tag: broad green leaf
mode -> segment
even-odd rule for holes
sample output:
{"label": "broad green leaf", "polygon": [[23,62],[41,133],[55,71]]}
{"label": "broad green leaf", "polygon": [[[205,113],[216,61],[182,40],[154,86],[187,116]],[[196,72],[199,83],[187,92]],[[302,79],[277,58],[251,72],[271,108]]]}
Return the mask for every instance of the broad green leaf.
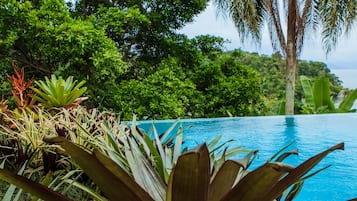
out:
{"label": "broad green leaf", "polygon": [[43,99],[43,98],[47,97],[47,94],[38,89],[34,87],[30,87],[33,91]]}
{"label": "broad green leaf", "polygon": [[266,193],[265,198],[268,200],[272,200],[278,196],[283,193],[283,191],[296,182],[315,166],[327,155],[332,152],[336,150],[343,150],[344,148],[344,143],[340,143],[336,145],[312,157],[307,160],[295,168],[286,176],[275,185],[271,190],[271,191]]}
{"label": "broad green leaf", "polygon": [[89,153],[77,145],[76,145],[61,137],[46,137],[44,140],[49,143],[59,144],[65,151],[80,167],[99,187],[107,197],[111,200],[115,200],[130,201],[134,200],[141,201],[152,201],[153,199],[121,168],[113,161],[103,154],[98,151],[94,150],[93,154]]}
{"label": "broad green leaf", "polygon": [[166,201],[206,201],[208,197],[208,188],[210,180],[210,164],[209,153],[206,145],[204,144],[195,149],[184,154],[180,156],[170,176],[169,183],[167,189],[167,197]]}
{"label": "broad green leaf", "polygon": [[339,105],[338,110],[340,112],[349,112],[351,109],[354,103],[357,98],[357,89],[355,89],[346,96]]}
{"label": "broad green leaf", "polygon": [[264,195],[268,193],[275,184],[279,182],[280,178],[293,169],[293,167],[280,163],[276,162],[274,163],[266,163],[262,166],[251,172],[250,172],[240,180],[238,184],[227,194],[225,196],[221,201],[250,201],[271,200],[265,198]]}
{"label": "broad green leaf", "polygon": [[41,81],[39,81],[40,85],[38,86],[43,90],[45,90],[43,91],[49,94],[53,95],[55,94],[51,94],[52,92],[52,91],[49,85],[50,85],[51,82],[49,81],[47,77],[45,77],[45,82]]}
{"label": "broad green leaf", "polygon": [[316,80],[315,81],[313,89],[314,96],[315,108],[316,109],[323,106],[327,106],[329,112],[330,111],[334,111],[335,109],[332,101],[331,100],[330,84],[328,78],[324,77],[321,78]]}
{"label": "broad green leaf", "polygon": [[67,91],[66,95],[67,96],[63,98],[66,103],[66,105],[69,105],[82,95],[83,95],[83,94],[87,89],[88,88],[84,87],[80,89],[75,89],[71,91]]}
{"label": "broad green leaf", "polygon": [[63,84],[59,84],[61,85],[56,88],[57,90],[57,99],[60,101],[66,93],[65,89],[64,88]]}
{"label": "broad green leaf", "polygon": [[315,104],[314,99],[314,95],[313,91],[309,78],[308,78],[305,76],[300,76],[300,79],[301,85],[303,89],[304,93],[305,101],[308,106],[313,106],[313,108]]}
{"label": "broad green leaf", "polygon": [[58,193],[38,183],[32,181],[24,177],[18,175],[6,170],[0,169],[0,179],[1,179],[16,186],[33,195],[44,200],[59,201],[68,201],[71,200]]}

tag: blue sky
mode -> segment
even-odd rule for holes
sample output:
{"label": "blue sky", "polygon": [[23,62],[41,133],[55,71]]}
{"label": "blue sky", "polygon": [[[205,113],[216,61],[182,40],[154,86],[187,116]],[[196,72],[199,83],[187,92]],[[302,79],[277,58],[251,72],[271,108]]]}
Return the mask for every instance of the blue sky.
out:
{"label": "blue sky", "polygon": [[[227,50],[239,48],[245,51],[253,52],[257,52],[261,54],[271,55],[273,52],[267,30],[263,34],[261,46],[257,47],[248,41],[244,44],[241,43],[235,28],[231,20],[229,17],[225,18],[221,16],[217,16],[216,8],[211,4],[209,4],[205,11],[196,17],[194,22],[185,26],[180,32],[185,34],[191,38],[198,35],[210,34],[211,35],[220,36],[231,41],[231,43],[226,45]],[[336,49],[330,53],[327,57],[323,51],[321,45],[321,40],[318,33],[307,33],[306,38],[300,59],[319,61],[327,63],[330,69],[357,69],[357,30],[355,28],[348,37],[344,36],[341,37]]]}

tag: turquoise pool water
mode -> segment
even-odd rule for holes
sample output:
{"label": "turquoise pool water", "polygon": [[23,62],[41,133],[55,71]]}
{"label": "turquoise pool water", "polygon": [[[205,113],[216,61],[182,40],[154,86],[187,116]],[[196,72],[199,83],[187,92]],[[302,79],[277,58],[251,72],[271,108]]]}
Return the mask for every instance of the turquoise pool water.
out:
{"label": "turquoise pool water", "polygon": [[[325,158],[318,166],[320,168],[330,164],[333,166],[309,179],[306,183],[299,196],[296,200],[301,201],[342,201],[354,198],[357,198],[357,113],[350,114],[312,115],[297,115],[293,117],[276,116],[274,117],[254,117],[232,118],[199,119],[189,120],[180,120],[184,130],[184,136],[186,137],[189,147],[193,147],[205,141],[209,141],[217,135],[223,135],[222,140],[227,140],[232,139],[237,140],[231,145],[238,145],[243,146],[248,149],[255,149],[259,150],[258,157],[253,164],[253,168],[261,165],[281,148],[293,140],[296,142],[290,147],[299,149],[299,155],[290,157],[286,162],[292,165],[297,165],[312,156],[340,142],[345,142],[345,151],[336,151]],[[155,125],[159,132],[164,132],[171,125],[173,121],[154,121]],[[148,130],[153,121],[139,122],[139,127]]]}

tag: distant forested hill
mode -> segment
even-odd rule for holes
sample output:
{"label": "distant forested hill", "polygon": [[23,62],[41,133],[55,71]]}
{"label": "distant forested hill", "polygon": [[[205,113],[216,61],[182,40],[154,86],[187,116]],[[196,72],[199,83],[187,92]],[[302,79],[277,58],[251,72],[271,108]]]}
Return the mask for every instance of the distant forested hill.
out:
{"label": "distant forested hill", "polygon": [[[280,54],[274,54],[270,56],[264,55],[260,55],[257,53],[253,53],[245,52],[241,50],[235,50],[226,54],[232,54],[237,58],[237,62],[247,65],[259,72],[262,86],[262,91],[265,96],[271,98],[281,98],[282,93],[284,93],[284,75],[285,61]],[[326,64],[322,62],[299,60],[298,69],[299,76],[304,75],[310,78],[323,77],[328,77],[331,84],[331,88],[333,96],[337,96],[337,95],[342,89],[342,83],[336,75],[332,73]],[[302,98],[301,97],[301,90],[300,83],[297,83],[297,90],[296,94],[298,99]]]}

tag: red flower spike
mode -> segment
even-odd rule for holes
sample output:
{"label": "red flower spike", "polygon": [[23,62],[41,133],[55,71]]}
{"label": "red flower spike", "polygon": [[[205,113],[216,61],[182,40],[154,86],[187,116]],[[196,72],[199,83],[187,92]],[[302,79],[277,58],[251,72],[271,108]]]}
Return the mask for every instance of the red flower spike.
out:
{"label": "red flower spike", "polygon": [[15,75],[16,76],[9,76],[8,74],[8,78],[11,83],[13,87],[12,93],[15,99],[17,104],[19,107],[23,107],[27,105],[26,103],[30,100],[29,99],[28,94],[25,92],[32,84],[34,80],[34,78],[30,79],[26,84],[25,80],[24,69],[23,67],[20,72],[17,69],[19,68],[15,65],[17,64],[12,63],[13,67]]}

